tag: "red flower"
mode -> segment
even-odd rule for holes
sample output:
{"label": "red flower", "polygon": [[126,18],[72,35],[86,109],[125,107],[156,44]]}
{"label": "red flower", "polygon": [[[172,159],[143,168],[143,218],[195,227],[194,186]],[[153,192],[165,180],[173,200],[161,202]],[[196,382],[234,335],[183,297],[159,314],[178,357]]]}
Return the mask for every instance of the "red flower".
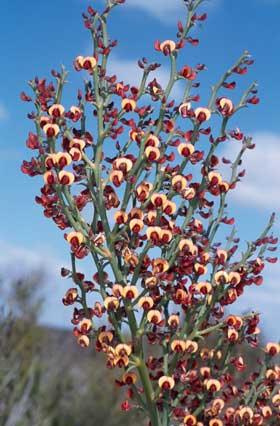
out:
{"label": "red flower", "polygon": [[124,411],[126,412],[131,410],[132,406],[129,402],[130,401],[126,400],[121,404],[121,408],[123,412]]}

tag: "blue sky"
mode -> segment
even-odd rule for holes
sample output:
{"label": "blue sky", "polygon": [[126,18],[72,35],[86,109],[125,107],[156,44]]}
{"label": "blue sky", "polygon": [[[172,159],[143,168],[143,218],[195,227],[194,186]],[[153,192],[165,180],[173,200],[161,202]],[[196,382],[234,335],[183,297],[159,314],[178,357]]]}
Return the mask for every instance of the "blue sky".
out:
{"label": "blue sky", "polygon": [[[5,272],[28,270],[45,265],[48,274],[44,288],[48,297],[43,318],[45,322],[62,326],[68,324],[71,313],[59,302],[68,285],[59,278],[59,267],[68,262],[67,246],[59,230],[42,215],[41,208],[33,202],[42,181],[21,174],[19,169],[22,160],[31,157],[25,146],[26,135],[33,125],[26,117],[29,105],[22,103],[19,98],[20,91],[27,90],[27,81],[36,75],[49,77],[51,68],[58,69],[62,63],[70,70],[69,84],[66,90],[65,103],[71,105],[81,79],[72,69],[72,61],[79,54],[88,54],[91,48],[89,32],[84,29],[81,14],[91,2],[81,0],[65,0],[42,2],[31,0],[25,2],[14,0],[1,7],[0,33],[2,64],[0,68],[0,157],[1,195],[2,203],[1,216],[2,230],[0,239],[1,255],[0,264]],[[280,14],[280,0],[210,0],[200,11],[207,10],[208,19],[195,33],[201,39],[198,47],[188,47],[184,54],[184,61],[190,65],[205,63],[208,71],[201,74],[202,94],[206,99],[211,84],[215,83],[223,72],[234,63],[244,49],[248,49],[256,61],[247,76],[238,80],[239,94],[252,81],[258,81],[261,104],[250,108],[238,117],[238,123],[245,132],[254,136],[258,148],[248,154],[245,161],[247,175],[236,196],[232,197],[231,210],[236,217],[239,232],[245,240],[253,239],[261,232],[271,211],[280,212],[279,192],[280,136],[279,50],[280,40],[279,22]],[[176,31],[176,21],[184,16],[181,0],[127,0],[127,5],[114,10],[109,27],[112,38],[118,38],[119,44],[113,54],[110,67],[123,78],[136,83],[138,74],[133,64],[142,56],[158,61],[163,58],[153,49],[153,40],[173,38]],[[279,335],[277,328],[280,318],[278,306],[280,298],[279,265],[267,268],[263,287],[248,289],[240,304],[240,309],[255,307],[264,314],[264,330],[267,337],[276,339]],[[159,73],[163,83],[166,79],[167,61]],[[100,0],[92,4],[98,7],[104,2]],[[279,218],[274,231],[279,234]]]}

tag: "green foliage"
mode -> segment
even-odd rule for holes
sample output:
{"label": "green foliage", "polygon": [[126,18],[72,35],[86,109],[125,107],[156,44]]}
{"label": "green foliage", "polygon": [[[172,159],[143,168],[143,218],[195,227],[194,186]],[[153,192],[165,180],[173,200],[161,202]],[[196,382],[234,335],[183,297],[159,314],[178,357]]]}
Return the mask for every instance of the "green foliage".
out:
{"label": "green foliage", "polygon": [[[42,276],[36,273],[9,283],[9,292],[7,299],[10,307],[8,313],[3,301],[0,308],[0,426],[91,426],[97,424],[107,426],[118,426],[124,423],[124,417],[128,414],[120,412],[121,396],[117,389],[112,391],[111,384],[113,379],[113,373],[105,368],[103,355],[97,355],[89,351],[85,351],[76,345],[71,332],[63,330],[55,330],[37,325],[37,318],[42,304],[42,300],[37,293]],[[135,424],[136,419],[134,414],[129,414],[131,422]],[[138,425],[142,424],[138,416]]]}

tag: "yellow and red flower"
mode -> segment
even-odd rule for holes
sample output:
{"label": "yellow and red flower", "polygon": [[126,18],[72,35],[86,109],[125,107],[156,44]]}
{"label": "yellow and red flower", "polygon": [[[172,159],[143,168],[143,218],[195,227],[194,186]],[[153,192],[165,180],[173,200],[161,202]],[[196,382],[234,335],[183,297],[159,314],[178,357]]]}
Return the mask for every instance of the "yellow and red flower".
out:
{"label": "yellow and red flower", "polygon": [[139,208],[134,208],[130,211],[129,215],[131,219],[138,219],[142,221],[144,217],[144,215],[143,211]]}
{"label": "yellow and red flower", "polygon": [[152,147],[158,147],[160,142],[158,137],[155,135],[151,133],[148,137],[145,143],[146,148],[147,147],[149,146]]}
{"label": "yellow and red flower", "polygon": [[195,288],[198,293],[205,295],[210,293],[212,289],[212,287],[211,283],[207,282],[199,282],[194,285]]}
{"label": "yellow and red flower", "polygon": [[205,383],[206,389],[212,393],[218,392],[221,389],[222,385],[220,381],[216,379],[206,379],[204,383]]}
{"label": "yellow and red flower", "polygon": [[159,387],[167,391],[173,389],[175,385],[175,381],[174,381],[173,377],[167,376],[161,376],[158,381],[158,383]]}
{"label": "yellow and red flower", "polygon": [[230,342],[234,342],[238,341],[239,335],[238,331],[234,329],[228,329],[227,332],[227,337]]}
{"label": "yellow and red flower", "polygon": [[184,176],[180,175],[176,175],[172,177],[172,181],[171,182],[173,189],[177,192],[179,192],[186,188],[188,182],[186,178]]}
{"label": "yellow and red flower", "polygon": [[145,278],[145,286],[149,287],[147,288],[152,288],[157,286],[158,282],[158,281],[157,277],[153,276],[152,276]]}
{"label": "yellow and red flower", "polygon": [[176,203],[169,200],[168,200],[164,203],[163,208],[164,213],[170,216],[174,214],[177,208]]}
{"label": "yellow and red flower", "polygon": [[75,138],[70,141],[69,146],[71,148],[76,148],[80,150],[81,151],[85,148],[85,144],[86,145],[84,140],[76,138]]}
{"label": "yellow and red flower", "polygon": [[241,279],[241,277],[239,273],[237,272],[230,272],[228,275],[228,282],[234,286],[238,285],[240,283]]}
{"label": "yellow and red flower", "polygon": [[66,239],[70,244],[76,246],[80,245],[85,241],[85,237],[84,236],[81,232],[73,231],[68,234],[67,233]]}
{"label": "yellow and red flower", "polygon": [[208,175],[208,179],[210,184],[213,185],[217,185],[221,184],[222,180],[222,179],[221,175],[217,172],[209,172]]}
{"label": "yellow and red flower", "polygon": [[198,107],[200,108],[196,108],[194,112],[196,118],[199,123],[203,122],[204,121],[208,121],[211,117],[211,112],[208,108],[202,107]]}
{"label": "yellow and red flower", "polygon": [[77,148],[72,148],[69,150],[69,154],[70,154],[73,161],[80,161],[82,159],[82,155],[81,151]]}
{"label": "yellow and red flower", "polygon": [[113,296],[109,296],[104,299],[104,306],[107,311],[112,311],[116,310],[119,306],[119,301],[117,297]]}
{"label": "yellow and red flower", "polygon": [[99,343],[102,344],[109,345],[110,341],[111,343],[113,339],[113,333],[110,331],[103,331],[99,333],[98,338]]}
{"label": "yellow and red flower", "polygon": [[90,340],[88,336],[86,335],[80,335],[77,340],[78,344],[82,347],[85,348],[89,346],[90,342]]}
{"label": "yellow and red flower", "polygon": [[96,67],[97,61],[95,57],[91,56],[88,56],[84,57],[80,56],[75,59],[78,59],[78,63],[79,63],[82,69],[86,70],[91,71]]}
{"label": "yellow and red flower", "polygon": [[78,292],[76,288],[70,288],[66,293],[62,301],[65,306],[71,305],[77,300],[78,296]]}
{"label": "yellow and red flower", "polygon": [[125,286],[123,289],[123,297],[127,299],[131,300],[137,297],[139,292],[136,286]]}
{"label": "yellow and red flower", "polygon": [[124,175],[122,171],[120,170],[113,170],[110,175],[110,181],[117,187],[121,186],[121,185],[124,181]]}
{"label": "yellow and red flower", "polygon": [[191,156],[195,150],[194,145],[190,143],[182,143],[178,145],[178,151],[181,156],[186,157],[186,158]]}
{"label": "yellow and red flower", "polygon": [[55,154],[54,161],[55,159],[55,164],[62,168],[69,165],[72,161],[71,155],[65,152],[57,152],[59,153]]}
{"label": "yellow and red flower", "polygon": [[218,249],[216,253],[216,255],[218,259],[219,263],[224,264],[226,261],[228,257],[228,254],[226,250],[222,249]]}
{"label": "yellow and red flower", "polygon": [[152,190],[153,189],[153,185],[149,182],[144,181],[138,185],[136,189],[137,197],[138,201],[142,202],[146,200],[148,198],[149,194]]}
{"label": "yellow and red flower", "polygon": [[49,123],[44,125],[43,130],[47,137],[52,138],[57,136],[60,130],[58,125],[56,124],[51,124]]}
{"label": "yellow and red flower", "polygon": [[250,424],[252,423],[252,420],[254,415],[253,410],[249,407],[245,406],[237,411],[237,416],[241,419],[239,420],[245,421]]}
{"label": "yellow and red flower", "polygon": [[193,244],[192,240],[183,238],[184,239],[181,239],[178,246],[179,250],[185,253],[189,252],[194,255],[197,253],[197,247]]}
{"label": "yellow and red flower", "polygon": [[126,344],[122,343],[119,343],[115,348],[115,354],[121,357],[128,356],[132,353],[132,349],[131,345]]}
{"label": "yellow and red flower", "polygon": [[209,423],[209,426],[223,426],[223,421],[219,419],[211,419]]}
{"label": "yellow and red flower", "polygon": [[229,279],[228,277],[228,273],[225,271],[221,270],[217,272],[216,272],[214,276],[215,283],[218,285],[228,283]]}
{"label": "yellow and red flower", "polygon": [[154,304],[152,297],[148,296],[143,296],[142,298],[141,296],[138,302],[139,307],[145,309],[143,310],[148,310],[152,308]]}
{"label": "yellow and red flower", "polygon": [[194,416],[190,414],[189,414],[185,416],[183,421],[185,426],[197,426],[197,418]]}
{"label": "yellow and red flower", "polygon": [[200,276],[201,275],[205,275],[207,272],[207,267],[204,265],[199,263],[195,263],[194,268],[195,273]]}
{"label": "yellow and red flower", "polygon": [[82,334],[87,334],[92,328],[92,321],[90,319],[86,318],[79,322],[78,326]]}
{"label": "yellow and red flower", "polygon": [[66,186],[70,186],[75,181],[75,177],[73,173],[72,172],[68,172],[64,170],[61,170],[58,175],[58,179],[59,183]]}
{"label": "yellow and red flower", "polygon": [[127,112],[134,111],[136,108],[136,101],[134,99],[124,98],[122,101],[121,105],[122,109],[126,111]]}
{"label": "yellow and red flower", "polygon": [[133,162],[129,158],[121,157],[122,158],[117,158],[113,163],[113,168],[117,170],[121,170],[124,174],[126,174],[130,171],[133,166]]}
{"label": "yellow and red flower", "polygon": [[135,373],[129,372],[128,373],[124,373],[122,377],[122,382],[127,385],[135,384],[137,380],[137,377]]}
{"label": "yellow and red flower", "polygon": [[188,112],[191,108],[191,103],[189,102],[185,102],[179,106],[179,113],[180,113],[182,117],[187,117],[188,113]]}
{"label": "yellow and red flower", "polygon": [[125,211],[121,210],[116,212],[115,211],[114,218],[115,222],[119,224],[120,226],[120,224],[124,224],[126,223],[128,219],[128,215]]}
{"label": "yellow and red flower", "polygon": [[179,316],[178,314],[173,314],[169,316],[168,321],[169,326],[173,328],[177,328],[179,324],[180,321]]}
{"label": "yellow and red flower", "polygon": [[233,315],[229,315],[226,319],[226,323],[230,326],[237,330],[240,329],[243,324],[243,321],[241,317],[239,316]]}
{"label": "yellow and red flower", "polygon": [[47,185],[51,185],[56,182],[56,178],[55,174],[51,171],[46,171],[48,172],[45,172],[43,176],[45,184]]}
{"label": "yellow and red flower", "polygon": [[58,118],[63,116],[65,110],[63,106],[60,104],[53,104],[48,110],[49,115],[53,116],[54,118]]}
{"label": "yellow and red flower", "polygon": [[166,40],[160,43],[158,40],[155,43],[155,49],[162,52],[165,56],[167,56],[171,54],[176,48],[176,43],[172,40]]}
{"label": "yellow and red flower", "polygon": [[169,264],[167,260],[166,259],[158,258],[157,259],[153,259],[152,263],[153,267],[152,272],[154,274],[159,274],[165,272],[169,269]]}
{"label": "yellow and red flower", "polygon": [[137,234],[141,232],[143,230],[144,226],[144,224],[142,220],[138,219],[132,219],[129,223],[129,227],[133,233]]}
{"label": "yellow and red flower", "polygon": [[216,100],[216,104],[219,110],[223,116],[228,116],[232,115],[234,111],[234,107],[233,102],[229,99],[225,97],[221,97]]}
{"label": "yellow and red flower", "polygon": [[159,226],[151,226],[147,228],[146,233],[148,239],[152,241],[153,244],[156,244],[161,240],[162,230]]}
{"label": "yellow and red flower", "polygon": [[153,193],[151,197],[151,201],[152,203],[156,208],[163,207],[167,201],[167,198],[166,194],[157,193]]}
{"label": "yellow and red flower", "polygon": [[200,375],[204,378],[210,378],[211,374],[211,369],[208,367],[201,367],[199,371],[200,371]]}
{"label": "yellow and red flower", "polygon": [[147,315],[147,321],[152,323],[156,325],[160,323],[162,319],[162,317],[160,312],[161,311],[153,309],[155,310],[150,310]]}
{"label": "yellow and red flower", "polygon": [[188,340],[186,340],[185,343],[185,349],[187,352],[192,354],[193,353],[197,352],[198,348],[198,345],[196,341]]}
{"label": "yellow and red flower", "polygon": [[149,146],[147,148],[146,146],[144,153],[147,158],[150,162],[155,161],[157,161],[160,157],[160,151],[157,147]]}
{"label": "yellow and red flower", "polygon": [[171,350],[175,352],[184,352],[186,348],[186,344],[184,340],[176,339],[171,342]]}
{"label": "yellow and red flower", "polygon": [[265,348],[265,352],[272,356],[278,355],[280,352],[280,345],[277,343],[270,342],[268,343],[267,343]]}

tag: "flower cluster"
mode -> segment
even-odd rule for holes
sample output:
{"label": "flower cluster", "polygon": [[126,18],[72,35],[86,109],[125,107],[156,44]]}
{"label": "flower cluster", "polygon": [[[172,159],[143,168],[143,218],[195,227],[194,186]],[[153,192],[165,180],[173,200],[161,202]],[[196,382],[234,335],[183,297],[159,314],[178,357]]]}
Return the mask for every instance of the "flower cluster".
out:
{"label": "flower cluster", "polygon": [[[280,348],[277,343],[268,343],[263,350],[264,358],[259,371],[252,373],[241,384],[239,374],[247,368],[245,360],[233,350],[245,341],[255,348],[258,344],[259,315],[253,312],[243,316],[225,312],[225,308],[234,303],[248,286],[262,284],[262,272],[266,262],[276,262],[275,258],[266,255],[267,250],[274,251],[277,240],[270,232],[273,222],[273,215],[262,234],[238,257],[239,239],[233,226],[234,218],[227,218],[226,195],[236,188],[245,171],[239,170],[244,152],[254,148],[250,137],[245,136],[241,130],[228,128],[234,114],[249,104],[258,104],[256,84],[252,84],[235,103],[226,92],[235,88],[237,82],[229,80],[235,75],[243,75],[253,62],[248,53],[244,53],[213,88],[208,104],[200,105],[200,96],[192,92],[199,86],[198,77],[205,65],[190,66],[186,64],[178,71],[178,57],[187,42],[194,46],[199,42],[188,35],[195,23],[206,19],[206,14],[197,15],[196,10],[202,1],[185,1],[189,11],[185,25],[179,22],[176,40],[155,41],[155,51],[169,59],[171,65],[170,80],[165,90],[150,74],[161,65],[144,59],[137,64],[144,72],[139,86],[130,86],[107,72],[107,60],[116,43],[108,38],[107,19],[112,9],[125,0],[108,0],[105,10],[101,14],[89,7],[83,21],[94,37],[93,56],[77,56],[74,61],[75,71],[87,73],[83,91],[78,89],[77,103],[68,107],[61,103],[67,71],[53,72],[57,85],[36,78],[30,82],[34,97],[21,94],[23,101],[33,101],[37,110],[27,115],[35,123],[36,133],[29,132],[27,147],[37,152],[36,156],[22,164],[22,171],[31,176],[39,175],[43,185],[35,201],[42,206],[46,217],[51,218],[62,231],[70,250],[72,270],[62,268],[62,276],[71,279],[73,283],[62,300],[65,306],[75,305],[72,322],[78,343],[85,348],[94,343],[96,350],[104,352],[108,368],[125,369],[116,384],[121,387],[126,386],[128,399],[147,413],[153,426],[167,426],[171,423],[198,426],[266,425],[280,417],[280,369],[272,363]],[[234,161],[219,157],[217,153],[222,143],[240,143],[240,152]],[[76,261],[91,256],[95,269],[90,280],[77,269]],[[179,80],[186,88],[178,105],[172,98],[172,90]],[[85,112],[90,106],[96,119],[96,130],[89,130]],[[225,237],[217,241],[217,231],[222,227]],[[220,121],[219,127],[210,125],[212,117]],[[126,399],[121,408],[128,410],[132,405]]]}

